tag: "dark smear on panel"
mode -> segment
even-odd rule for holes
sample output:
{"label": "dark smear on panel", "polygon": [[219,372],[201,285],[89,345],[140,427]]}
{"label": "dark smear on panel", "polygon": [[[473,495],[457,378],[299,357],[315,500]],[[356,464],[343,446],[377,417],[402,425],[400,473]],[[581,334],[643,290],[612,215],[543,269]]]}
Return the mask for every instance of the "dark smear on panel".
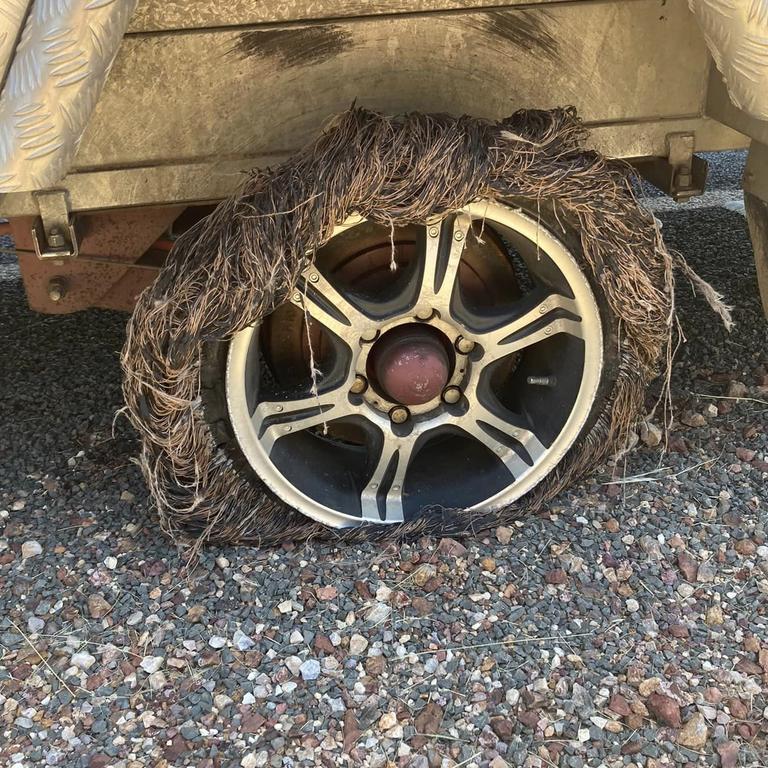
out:
{"label": "dark smear on panel", "polygon": [[[542,11],[514,11],[504,12],[498,11],[485,13],[479,16],[480,24],[484,31],[527,52],[555,60],[559,58],[557,41],[548,30],[546,23],[549,19],[548,15]],[[479,18],[474,16],[468,18]]]}
{"label": "dark smear on panel", "polygon": [[239,40],[233,51],[243,57],[256,57],[274,60],[284,67],[293,67],[315,65],[334,57],[353,46],[353,39],[350,33],[338,25],[320,25],[286,29],[251,30],[241,33]]}

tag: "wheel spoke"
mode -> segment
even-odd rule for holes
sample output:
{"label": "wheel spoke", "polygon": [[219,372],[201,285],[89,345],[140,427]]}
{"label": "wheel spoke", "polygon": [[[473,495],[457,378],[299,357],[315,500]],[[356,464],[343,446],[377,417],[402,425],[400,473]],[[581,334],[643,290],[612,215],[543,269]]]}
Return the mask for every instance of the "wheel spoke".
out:
{"label": "wheel spoke", "polygon": [[292,293],[290,299],[292,303],[302,309],[314,320],[347,342],[359,337],[362,332],[374,324],[359,308],[354,305],[317,270],[312,267],[303,274],[299,285]]}
{"label": "wheel spoke", "polygon": [[[395,438],[386,434],[375,469],[361,495],[362,518],[374,522],[398,522],[404,520],[403,501],[403,490],[406,473],[414,449],[415,437]],[[378,497],[385,496],[383,521],[380,516]]]}
{"label": "wheel spoke", "polygon": [[348,399],[348,383],[316,396],[312,395],[301,399],[285,401],[266,401],[259,403],[252,417],[253,425],[266,453],[270,454],[276,441],[281,437],[324,424],[351,414],[355,411]]}
{"label": "wheel spoke", "polygon": [[489,426],[519,443],[525,450],[534,464],[545,453],[546,449],[535,434],[528,429],[505,420],[495,414],[485,406],[477,401],[465,416],[458,421],[458,426],[489,449],[500,458],[512,475],[517,479],[532,467],[518,451],[496,438],[485,426]]}
{"label": "wheel spoke", "polygon": [[[423,268],[417,303],[417,307],[430,307],[448,314],[454,287],[457,279],[459,267],[472,220],[468,214],[460,213],[452,219],[452,224],[448,226],[445,219],[438,222],[427,225],[427,232]],[[446,233],[445,228],[449,228],[450,232]]]}
{"label": "wheel spoke", "polygon": [[578,338],[584,338],[584,331],[580,319],[562,317],[555,310],[564,310],[578,317],[577,307],[574,300],[560,295],[554,294],[546,297],[535,306],[517,318],[493,330],[475,336],[476,340],[485,348],[486,359],[495,360],[523,349],[560,333],[565,333]]}

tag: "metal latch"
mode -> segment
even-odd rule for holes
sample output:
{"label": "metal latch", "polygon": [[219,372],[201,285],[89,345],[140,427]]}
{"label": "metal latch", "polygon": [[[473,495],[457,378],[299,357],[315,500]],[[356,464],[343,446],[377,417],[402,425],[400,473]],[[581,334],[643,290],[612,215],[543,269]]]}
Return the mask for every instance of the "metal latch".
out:
{"label": "metal latch", "polygon": [[73,220],[69,211],[66,194],[63,190],[51,190],[33,193],[37,201],[40,214],[39,220],[33,225],[32,232],[33,243],[37,257],[42,260],[52,259],[57,260],[77,258],[78,252],[78,244]]}

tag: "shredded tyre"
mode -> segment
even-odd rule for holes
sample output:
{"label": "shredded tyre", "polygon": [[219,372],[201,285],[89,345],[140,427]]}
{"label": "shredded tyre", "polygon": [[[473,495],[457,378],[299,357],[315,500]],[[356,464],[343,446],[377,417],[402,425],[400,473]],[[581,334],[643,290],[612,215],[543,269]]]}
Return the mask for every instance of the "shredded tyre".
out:
{"label": "shredded tyre", "polygon": [[[572,110],[522,111],[501,122],[418,114],[392,119],[364,109],[353,109],[338,118],[315,143],[275,170],[255,172],[239,195],[220,204],[213,214],[180,238],[155,284],[142,295],[130,322],[122,359],[127,410],[142,439],[141,465],[165,530],[179,540],[277,544],[289,539],[328,538],[354,540],[433,534],[456,535],[480,531],[534,512],[616,449],[623,447],[640,414],[647,385],[667,359],[673,330],[674,257],[665,248],[654,218],[636,202],[629,167],[583,149],[584,131]],[[563,239],[586,277],[600,311],[601,373],[588,407],[562,455],[519,497],[509,493],[505,503],[481,505],[419,503],[416,514],[393,496],[398,464],[379,460],[378,477],[389,479],[387,495],[363,489],[360,515],[330,522],[351,527],[331,530],[321,514],[303,514],[282,500],[293,496],[273,492],[281,477],[265,483],[259,456],[248,458],[233,423],[234,399],[222,385],[233,345],[291,302],[302,311],[310,329],[309,315],[332,317],[333,306],[310,307],[311,280],[323,280],[313,261],[346,221],[364,221],[392,232],[392,259],[396,261],[395,230],[426,226],[425,239],[452,240],[472,236],[483,243],[482,217],[477,206],[481,203],[517,211]],[[464,343],[438,309],[431,314],[416,300],[406,329],[385,327],[360,343],[373,345],[367,369],[342,371],[347,401],[386,414],[377,421],[383,430],[388,417],[398,441],[394,455],[407,444],[407,430],[431,413],[464,428],[462,411],[451,411],[465,396],[462,362],[487,353],[490,336],[482,329]],[[430,400],[399,393],[403,383],[382,363],[403,350],[426,347],[426,357],[437,373],[427,381]],[[533,452],[500,423],[480,440],[507,458],[514,449],[533,468]],[[585,306],[565,303],[572,288],[564,287],[553,295],[566,297],[551,316],[551,304],[540,304],[559,329],[582,321]],[[275,425],[290,432],[292,423],[279,421],[276,405],[256,432],[256,439]],[[329,428],[323,415],[336,401],[329,399],[310,420],[312,428]],[[310,338],[311,397],[324,397],[318,386]],[[432,233],[429,222],[452,222],[449,234]],[[539,386],[547,378],[526,373],[526,382]],[[390,495],[398,517],[386,520]],[[461,216],[470,216],[464,230],[457,229]],[[449,343],[443,364],[443,335]]]}

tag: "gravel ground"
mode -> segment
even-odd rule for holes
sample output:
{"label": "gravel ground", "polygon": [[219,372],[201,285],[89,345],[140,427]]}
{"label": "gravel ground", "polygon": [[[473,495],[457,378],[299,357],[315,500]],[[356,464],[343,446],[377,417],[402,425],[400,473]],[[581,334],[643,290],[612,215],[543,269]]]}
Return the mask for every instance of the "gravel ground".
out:
{"label": "gravel ground", "polygon": [[[480,766],[533,768],[599,766],[759,766],[768,763],[768,348],[743,216],[724,207],[658,207],[666,238],[735,303],[738,327],[729,337],[684,284],[679,293],[680,316],[687,338],[675,375],[676,426],[668,454],[644,444],[558,499],[548,516],[476,541],[424,540],[398,548],[307,546],[270,551],[241,548],[208,550],[190,574],[176,548],[159,533],[133,459],[138,443],[115,413],[120,405],[118,357],[125,317],[98,311],[60,318],[35,316],[26,309],[18,273],[7,258],[0,268],[0,433],[3,437],[0,479],[0,757],[1,765],[126,766]],[[734,198],[743,155],[729,155],[717,162],[716,175],[723,200]]]}

